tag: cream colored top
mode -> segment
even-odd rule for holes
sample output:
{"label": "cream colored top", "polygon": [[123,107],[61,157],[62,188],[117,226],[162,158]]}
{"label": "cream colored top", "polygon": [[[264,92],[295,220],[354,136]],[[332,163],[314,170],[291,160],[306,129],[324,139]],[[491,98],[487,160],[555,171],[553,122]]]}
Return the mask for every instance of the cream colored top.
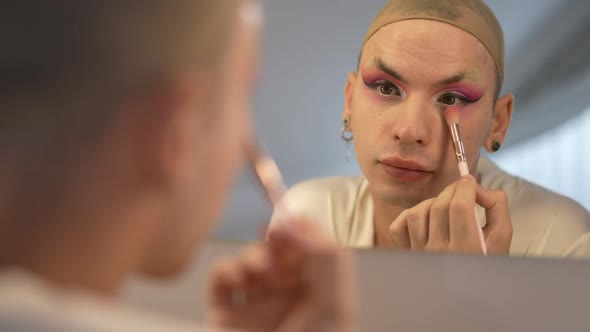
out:
{"label": "cream colored top", "polygon": [[[512,176],[503,171],[487,158],[482,155],[478,168],[478,175],[484,188],[504,190],[508,196],[514,232],[510,253],[512,255],[541,256],[590,256],[590,235],[584,236],[590,229],[590,214],[584,207],[572,200],[517,177]],[[306,181],[296,185],[288,191],[285,197],[291,209],[316,221],[343,246],[366,248],[374,246],[374,206],[368,188],[368,181],[362,176],[357,177],[340,177],[324,178]],[[480,220],[485,224],[485,212],[479,207]],[[277,222],[278,216],[274,215],[273,222]]]}
{"label": "cream colored top", "polygon": [[82,292],[66,291],[52,287],[33,275],[20,271],[0,272],[0,331],[21,332],[116,332],[195,332],[214,331],[209,329],[205,329],[190,323],[168,318],[152,313],[145,312],[111,302]]}

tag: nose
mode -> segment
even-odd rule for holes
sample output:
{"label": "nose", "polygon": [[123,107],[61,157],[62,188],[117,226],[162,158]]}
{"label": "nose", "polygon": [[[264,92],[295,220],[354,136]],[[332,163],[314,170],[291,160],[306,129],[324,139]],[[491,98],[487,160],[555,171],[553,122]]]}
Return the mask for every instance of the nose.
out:
{"label": "nose", "polygon": [[399,105],[392,116],[395,117],[391,131],[392,139],[396,142],[406,145],[426,145],[430,143],[432,135],[433,124],[436,124],[437,119],[430,103],[417,96],[415,97],[406,99],[406,101]]}

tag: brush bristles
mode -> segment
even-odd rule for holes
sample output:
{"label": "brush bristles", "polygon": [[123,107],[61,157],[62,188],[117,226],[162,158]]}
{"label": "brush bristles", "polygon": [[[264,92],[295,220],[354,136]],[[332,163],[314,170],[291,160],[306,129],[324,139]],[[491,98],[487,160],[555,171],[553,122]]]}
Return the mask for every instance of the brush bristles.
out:
{"label": "brush bristles", "polygon": [[450,126],[456,123],[460,123],[460,110],[458,106],[450,106],[445,109],[443,113],[446,121],[449,127]]}

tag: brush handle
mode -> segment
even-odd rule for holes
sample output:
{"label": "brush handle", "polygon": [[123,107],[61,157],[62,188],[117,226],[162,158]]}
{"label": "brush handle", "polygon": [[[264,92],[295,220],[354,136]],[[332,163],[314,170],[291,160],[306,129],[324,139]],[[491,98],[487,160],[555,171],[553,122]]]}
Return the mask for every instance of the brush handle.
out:
{"label": "brush handle", "polygon": [[465,176],[469,175],[469,171],[468,166],[466,162],[459,162],[458,165],[460,173],[461,176]]}
{"label": "brush handle", "polygon": [[476,226],[477,228],[479,241],[481,246],[482,252],[484,256],[487,256],[487,249],[483,232],[483,230],[481,227],[478,215],[477,210],[478,209],[474,208],[474,213]]}
{"label": "brush handle", "polygon": [[[474,213],[476,225],[477,228],[479,241],[481,246],[482,252],[484,256],[487,256],[487,249],[484,236],[483,231],[481,227],[476,207],[474,207]],[[469,175],[469,171],[468,166],[466,162],[460,162],[459,161],[458,166],[460,173],[460,175],[463,176]]]}

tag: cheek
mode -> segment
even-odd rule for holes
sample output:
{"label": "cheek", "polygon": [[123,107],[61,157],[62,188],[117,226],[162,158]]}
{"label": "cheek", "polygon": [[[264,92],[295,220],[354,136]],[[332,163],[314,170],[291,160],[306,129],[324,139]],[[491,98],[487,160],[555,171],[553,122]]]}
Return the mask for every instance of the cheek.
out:
{"label": "cheek", "polygon": [[[220,110],[220,117],[216,120],[217,126],[209,129],[211,134],[209,140],[211,147],[209,150],[209,160],[211,164],[209,168],[210,173],[216,180],[213,186],[218,186],[225,189],[233,179],[242,161],[244,147],[250,132],[250,120],[248,114],[248,110],[244,101],[238,99],[234,99],[235,102],[230,103]],[[217,191],[217,188],[212,189]]]}
{"label": "cheek", "polygon": [[250,122],[247,95],[239,92],[224,96],[211,111],[216,112],[210,122],[202,129],[201,142],[203,153],[200,157],[199,170],[195,170],[195,182],[200,184],[192,190],[197,190],[203,206],[199,209],[195,209],[194,213],[210,224],[217,220],[220,214],[226,197],[229,193],[234,180],[242,163],[243,149],[250,130]]}
{"label": "cheek", "polygon": [[482,107],[472,107],[464,110],[461,116],[461,127],[464,143],[468,153],[472,156],[476,155],[485,143],[491,123],[492,116],[490,111]]}
{"label": "cheek", "polygon": [[379,136],[380,129],[383,125],[384,121],[383,116],[386,113],[378,107],[369,98],[359,97],[361,98],[356,98],[352,106],[352,115],[351,120],[353,131],[355,145],[362,145],[368,141],[369,143],[374,140],[374,137]]}

